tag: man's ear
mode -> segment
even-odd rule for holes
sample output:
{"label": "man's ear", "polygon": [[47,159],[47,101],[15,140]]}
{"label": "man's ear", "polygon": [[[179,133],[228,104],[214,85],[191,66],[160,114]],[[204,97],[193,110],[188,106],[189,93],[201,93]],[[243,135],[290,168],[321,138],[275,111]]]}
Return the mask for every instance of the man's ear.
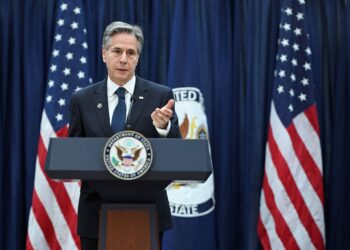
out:
{"label": "man's ear", "polygon": [[102,49],[102,56],[104,64],[106,61],[106,59],[105,59],[107,51],[103,48]]}

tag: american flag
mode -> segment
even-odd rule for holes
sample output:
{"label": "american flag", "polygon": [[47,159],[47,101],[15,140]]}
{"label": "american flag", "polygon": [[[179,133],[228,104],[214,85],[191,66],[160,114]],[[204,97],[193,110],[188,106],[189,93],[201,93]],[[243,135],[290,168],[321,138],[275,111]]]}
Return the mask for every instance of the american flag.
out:
{"label": "american flag", "polygon": [[58,1],[56,26],[53,41],[53,45],[50,62],[48,69],[48,78],[44,109],[42,115],[40,135],[38,145],[38,151],[36,163],[35,180],[31,206],[29,217],[26,247],[28,249],[80,249],[80,240],[76,233],[77,225],[77,207],[80,191],[80,184],[75,182],[67,183],[57,182],[47,177],[44,171],[44,166],[50,138],[57,137],[66,137],[68,133],[69,109],[69,101],[72,93],[77,90],[89,84],[90,81],[88,75],[86,32],[84,26],[84,18],[81,0],[76,1]]}
{"label": "american flag", "polygon": [[305,19],[305,0],[287,0],[282,3],[277,56],[267,142],[266,147],[265,170],[260,201],[260,213],[258,223],[258,232],[260,240],[264,249],[325,249],[324,200],[322,178],[322,163],[320,143],[320,133],[318,124],[317,111],[314,96],[314,87],[312,78],[311,53]]}

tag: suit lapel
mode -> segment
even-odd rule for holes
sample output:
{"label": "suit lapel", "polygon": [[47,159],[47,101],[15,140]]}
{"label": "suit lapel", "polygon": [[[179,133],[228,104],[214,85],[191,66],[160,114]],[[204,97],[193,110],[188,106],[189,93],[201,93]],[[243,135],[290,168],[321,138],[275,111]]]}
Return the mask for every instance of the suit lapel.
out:
{"label": "suit lapel", "polygon": [[112,135],[113,133],[109,120],[108,104],[107,95],[107,85],[106,87],[107,82],[105,79],[96,90],[95,92],[95,96],[94,100],[95,104],[95,108],[98,119],[101,125],[104,136],[108,137]]}
{"label": "suit lapel", "polygon": [[134,92],[133,94],[136,98],[133,104],[130,115],[130,124],[131,124],[133,128],[134,126],[137,122],[137,121],[140,116],[141,115],[146,103],[148,94],[148,88],[146,85],[144,80],[138,77],[136,77],[136,82]]}

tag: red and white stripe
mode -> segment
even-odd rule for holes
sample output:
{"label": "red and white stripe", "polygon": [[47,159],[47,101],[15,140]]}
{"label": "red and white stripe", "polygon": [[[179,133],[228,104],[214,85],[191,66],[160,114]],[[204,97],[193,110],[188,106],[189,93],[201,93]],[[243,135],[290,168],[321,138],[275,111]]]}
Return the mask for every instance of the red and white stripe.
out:
{"label": "red and white stripe", "polygon": [[324,203],[322,177],[322,164],[320,143],[316,109],[315,105],[310,106],[307,110],[295,117],[288,129],[284,127],[275,109],[274,103],[272,101],[270,119],[270,123],[266,148],[265,171],[260,203],[260,214],[258,224],[258,232],[264,249],[325,249],[325,237],[324,214],[323,207]]}
{"label": "red and white stripe", "polygon": [[77,208],[80,192],[80,184],[76,182],[65,183],[54,181],[47,176],[44,171],[44,167],[50,138],[67,136],[68,132],[67,127],[65,127],[56,133],[53,129],[44,109],[41,124],[41,131],[38,146],[38,153],[36,162],[35,179],[32,202],[32,206],[30,210],[28,227],[28,231],[26,249],[40,249],[44,250],[49,249],[53,250],[60,249],[70,249],[68,250],[80,249],[80,240],[76,233],[77,225]]}

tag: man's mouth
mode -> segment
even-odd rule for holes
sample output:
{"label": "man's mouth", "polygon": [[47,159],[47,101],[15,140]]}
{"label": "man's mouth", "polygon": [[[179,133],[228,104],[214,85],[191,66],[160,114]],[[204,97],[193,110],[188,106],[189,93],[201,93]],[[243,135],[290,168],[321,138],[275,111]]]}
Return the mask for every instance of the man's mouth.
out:
{"label": "man's mouth", "polygon": [[117,67],[117,71],[124,72],[128,71],[126,70],[128,69],[118,68]]}

